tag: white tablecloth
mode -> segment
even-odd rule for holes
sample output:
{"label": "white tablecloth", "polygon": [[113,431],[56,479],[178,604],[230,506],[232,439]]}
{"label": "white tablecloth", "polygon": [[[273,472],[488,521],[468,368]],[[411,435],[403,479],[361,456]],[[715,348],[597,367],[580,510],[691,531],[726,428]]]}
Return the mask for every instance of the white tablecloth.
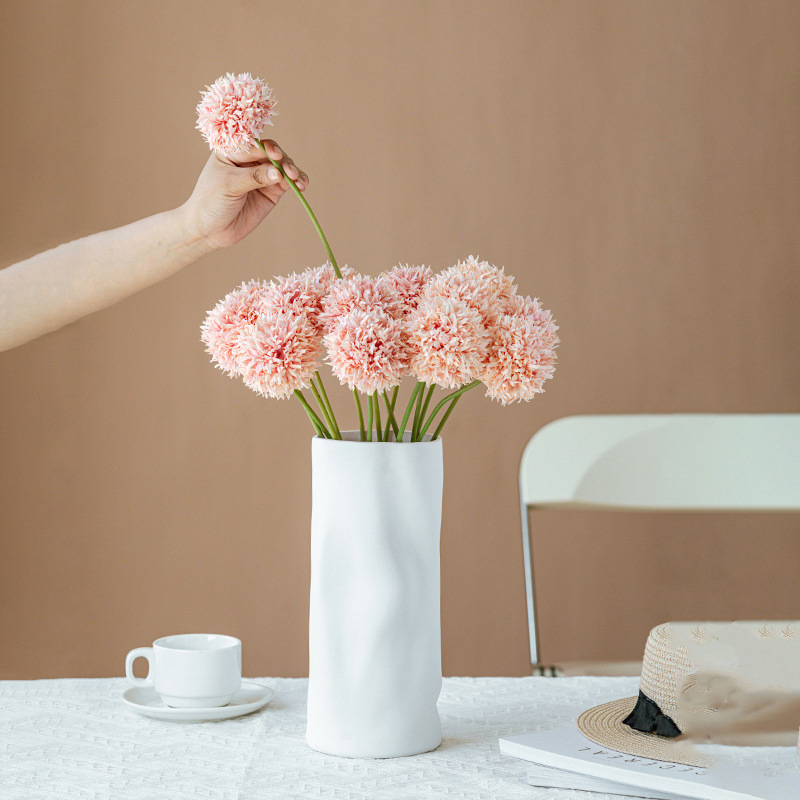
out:
{"label": "white tablecloth", "polygon": [[55,799],[62,800],[291,800],[295,798],[329,798],[337,800],[419,800],[423,798],[466,798],[477,800],[586,800],[610,795],[531,787],[524,782],[525,763],[499,754],[497,737],[568,724],[590,705],[637,694],[638,678],[520,678],[445,678],[439,705],[445,740],[436,751],[414,757],[383,760],[354,760],[328,756],[309,750],[304,741],[306,689],[305,679],[255,679],[276,689],[275,699],[261,712],[232,720],[206,723],[163,722],[141,717],[121,703],[124,679],[0,681],[0,799],[7,800]]}

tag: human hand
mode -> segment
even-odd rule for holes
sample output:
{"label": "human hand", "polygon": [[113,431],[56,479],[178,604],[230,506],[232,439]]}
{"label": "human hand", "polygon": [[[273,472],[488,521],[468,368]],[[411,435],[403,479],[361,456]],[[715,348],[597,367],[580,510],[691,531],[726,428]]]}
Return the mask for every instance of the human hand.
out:
{"label": "human hand", "polygon": [[[252,232],[275,206],[280,198],[289,188],[289,183],[271,163],[264,152],[254,143],[250,150],[227,157],[212,153],[201,174],[191,196],[181,208],[189,235],[214,250],[236,243]],[[271,159],[279,164],[302,192],[308,185],[308,178],[273,140],[261,140]]]}

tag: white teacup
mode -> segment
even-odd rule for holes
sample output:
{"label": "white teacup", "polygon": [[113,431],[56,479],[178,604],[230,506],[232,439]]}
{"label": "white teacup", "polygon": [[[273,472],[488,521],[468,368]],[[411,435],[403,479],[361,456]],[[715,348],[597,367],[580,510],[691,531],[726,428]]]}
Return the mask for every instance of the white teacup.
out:
{"label": "white teacup", "polygon": [[[133,686],[141,687],[152,686],[167,706],[179,708],[206,708],[223,706],[229,703],[234,695],[241,687],[241,640],[230,636],[214,634],[184,634],[159,638],[149,647],[136,648],[128,653],[126,659],[126,677]],[[140,656],[148,660],[149,670],[146,678],[138,678],[133,675],[133,661]]]}

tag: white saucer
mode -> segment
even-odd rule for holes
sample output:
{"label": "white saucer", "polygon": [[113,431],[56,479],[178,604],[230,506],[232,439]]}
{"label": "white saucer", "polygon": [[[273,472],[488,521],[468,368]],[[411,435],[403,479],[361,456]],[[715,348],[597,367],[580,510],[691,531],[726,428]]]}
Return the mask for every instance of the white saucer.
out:
{"label": "white saucer", "polygon": [[221,707],[201,708],[175,708],[166,706],[152,687],[130,687],[122,695],[123,702],[138,713],[158,720],[198,722],[227,719],[251,713],[265,706],[274,697],[274,690],[256,683],[242,681],[241,688],[234,696],[229,704]]}

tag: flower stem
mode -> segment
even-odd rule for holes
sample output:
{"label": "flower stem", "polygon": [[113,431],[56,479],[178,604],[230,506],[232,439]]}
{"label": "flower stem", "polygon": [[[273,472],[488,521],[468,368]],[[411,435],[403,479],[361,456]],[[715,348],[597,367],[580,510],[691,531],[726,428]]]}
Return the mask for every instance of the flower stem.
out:
{"label": "flower stem", "polygon": [[270,161],[282,174],[296,194],[305,208],[327,252],[328,258],[331,263],[338,278],[342,278],[342,274],[339,268],[328,242],[316,217],[310,206],[302,193],[297,187],[292,179],[288,177],[282,167],[269,156],[263,144],[259,139],[254,137],[254,141],[262,150]]}
{"label": "flower stem", "polygon": [[[333,428],[327,408],[321,397],[313,378],[310,378],[310,387],[317,403],[321,411],[322,417],[330,430],[332,432]],[[334,434],[332,433],[331,434],[330,438],[336,438]]]}
{"label": "flower stem", "polygon": [[312,420],[312,423],[317,431],[320,437],[325,439],[329,439],[332,437],[322,427]]}
{"label": "flower stem", "polygon": [[393,426],[396,438],[399,431],[399,427],[397,424],[397,416],[395,412],[396,405],[400,387],[399,384],[393,388],[393,390],[391,399],[392,409]]}
{"label": "flower stem", "polygon": [[326,438],[331,438],[329,433],[319,418],[308,403],[304,396],[300,390],[295,390],[294,394],[301,403],[315,428]]}
{"label": "flower stem", "polygon": [[388,442],[390,429],[393,430],[396,441],[399,430],[394,414],[394,405],[396,401],[397,394],[399,387],[395,386],[393,390],[392,400],[390,400],[386,391],[382,392],[387,410],[387,421],[383,439]]}
{"label": "flower stem", "polygon": [[416,402],[416,406],[414,414],[414,421],[412,427],[412,434],[411,441],[416,443],[420,425],[422,421],[420,414],[421,409],[426,386],[426,385],[423,381],[422,389],[417,398]]}
{"label": "flower stem", "polygon": [[398,441],[402,442],[411,411],[414,406],[417,397],[422,388],[423,384],[418,381],[412,393],[410,398],[400,426],[400,432],[398,437]]}
{"label": "flower stem", "polygon": [[373,405],[371,396],[367,395],[367,399],[368,401],[367,405],[368,409],[367,430],[367,441],[370,442],[372,441],[373,424]]}
{"label": "flower stem", "polygon": [[480,380],[476,380],[466,385],[461,387],[448,395],[440,401],[434,409],[424,426],[420,431],[418,441],[421,441],[433,421],[434,418],[447,402],[459,398],[462,394],[480,384]]}
{"label": "flower stem", "polygon": [[341,440],[342,438],[331,404],[329,400],[319,371],[315,373],[319,387],[327,412],[328,417],[330,422],[334,438]]}
{"label": "flower stem", "polygon": [[380,410],[380,404],[377,392],[376,392],[371,395],[374,407],[376,430],[376,437],[378,442],[383,442],[381,417]]}
{"label": "flower stem", "polygon": [[442,417],[433,434],[431,441],[438,439],[441,432],[445,424],[460,398],[458,394],[452,401]]}
{"label": "flower stem", "polygon": [[435,384],[432,384],[429,388],[428,392],[425,398],[421,408],[418,425],[418,442],[420,439],[419,432],[419,428],[424,420],[433,394],[435,389]]}
{"label": "flower stem", "polygon": [[359,420],[360,440],[362,442],[366,441],[366,437],[364,424],[364,420],[361,401],[358,391],[354,387],[353,394],[357,407]]}

